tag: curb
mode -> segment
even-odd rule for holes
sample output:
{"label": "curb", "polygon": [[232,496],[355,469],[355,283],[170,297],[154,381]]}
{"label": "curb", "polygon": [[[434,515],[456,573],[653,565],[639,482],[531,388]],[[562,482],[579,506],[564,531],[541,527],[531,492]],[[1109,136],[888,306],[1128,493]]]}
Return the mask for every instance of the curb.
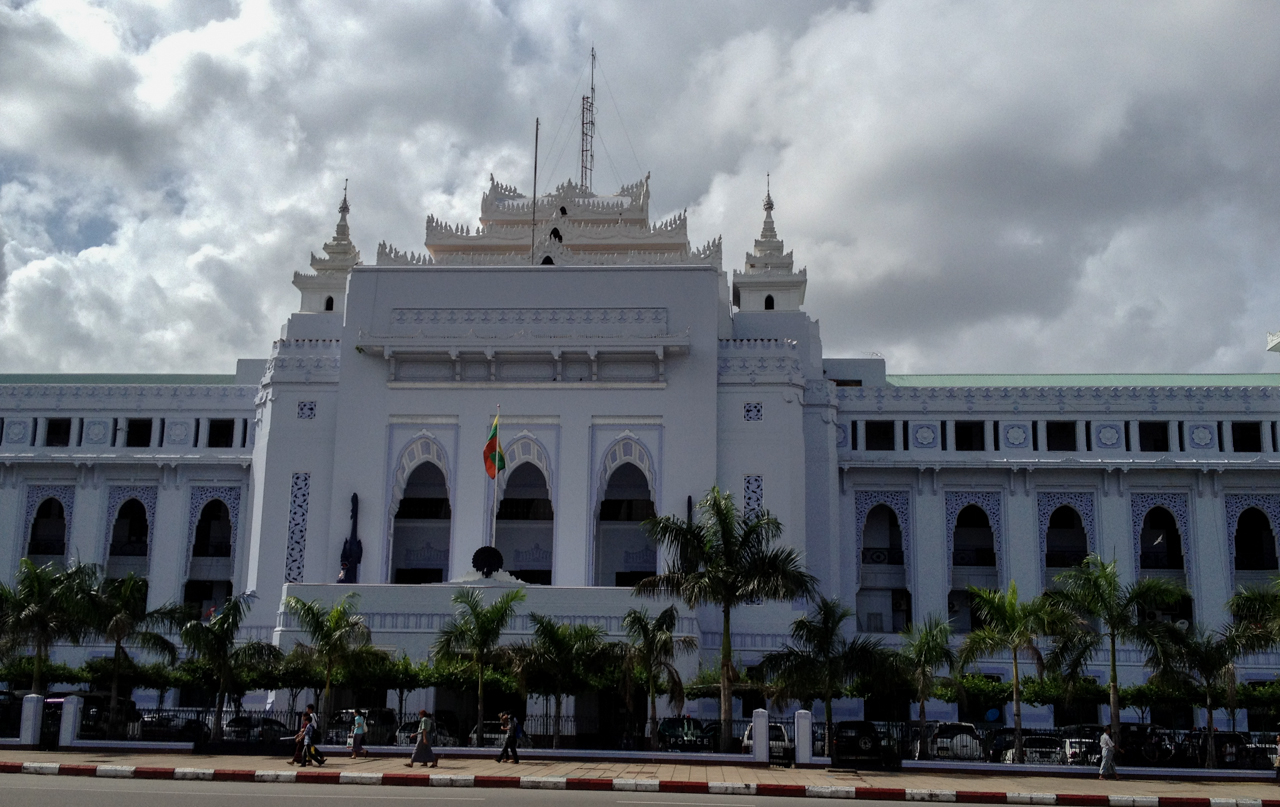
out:
{"label": "curb", "polygon": [[1066,807],[1280,807],[1280,799],[1134,796],[941,790],[666,780],[517,776],[454,775],[307,770],[272,771],[239,769],[175,768],[0,761],[0,773],[111,778],[391,786],[539,789],[801,797],[923,802],[1037,805],[1062,805]]}

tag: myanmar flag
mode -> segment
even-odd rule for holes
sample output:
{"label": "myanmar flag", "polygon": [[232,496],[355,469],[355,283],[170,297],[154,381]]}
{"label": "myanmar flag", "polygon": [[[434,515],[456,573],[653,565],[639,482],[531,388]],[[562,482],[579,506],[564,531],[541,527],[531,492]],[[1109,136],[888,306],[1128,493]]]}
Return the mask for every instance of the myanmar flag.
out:
{"label": "myanmar flag", "polygon": [[506,468],[505,456],[499,441],[499,419],[495,416],[489,436],[484,448],[484,462],[487,473],[491,479],[496,479],[497,472]]}

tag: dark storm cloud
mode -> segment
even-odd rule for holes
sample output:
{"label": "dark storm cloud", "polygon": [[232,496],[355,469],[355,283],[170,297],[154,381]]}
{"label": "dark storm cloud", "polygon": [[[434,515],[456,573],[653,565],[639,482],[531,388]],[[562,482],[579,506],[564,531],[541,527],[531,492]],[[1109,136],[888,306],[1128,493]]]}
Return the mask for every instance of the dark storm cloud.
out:
{"label": "dark storm cloud", "polygon": [[772,172],[780,232],[810,275],[808,311],[821,319],[828,353],[883,352],[897,371],[1248,370],[1271,368],[1261,335],[1280,326],[1280,140],[1280,9],[1249,4],[803,3],[399,2],[369,8],[334,2],[89,3],[62,0],[0,7],[0,337],[6,341],[0,369],[229,370],[236,356],[263,355],[297,298],[288,280],[331,233],[343,179],[351,179],[354,239],[369,260],[381,239],[419,250],[426,213],[472,224],[488,175],[528,188],[533,117],[542,118],[541,189],[576,175],[577,108],[590,46],[599,49],[597,188],[631,181],[651,170],[655,218],[688,207],[694,242],[724,233],[726,269],[735,269],[758,230],[765,172]]}

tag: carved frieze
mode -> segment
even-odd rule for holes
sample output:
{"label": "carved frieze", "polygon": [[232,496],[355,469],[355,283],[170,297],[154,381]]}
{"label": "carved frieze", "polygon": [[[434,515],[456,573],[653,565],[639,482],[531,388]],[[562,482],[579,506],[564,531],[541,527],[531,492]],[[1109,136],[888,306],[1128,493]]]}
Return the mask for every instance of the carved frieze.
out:
{"label": "carved frieze", "polygon": [[668,310],[664,308],[562,308],[395,308],[390,313],[390,336],[499,338],[516,336],[593,337],[655,337],[668,335]]}

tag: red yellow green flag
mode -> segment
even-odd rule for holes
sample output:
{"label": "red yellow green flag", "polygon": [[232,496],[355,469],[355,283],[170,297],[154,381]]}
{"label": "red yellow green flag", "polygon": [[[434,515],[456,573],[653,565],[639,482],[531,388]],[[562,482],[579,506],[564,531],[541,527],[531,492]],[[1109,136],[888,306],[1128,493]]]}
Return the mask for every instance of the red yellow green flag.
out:
{"label": "red yellow green flag", "polygon": [[495,416],[484,450],[484,460],[486,471],[491,479],[496,479],[497,472],[506,468],[505,456],[500,445],[498,434],[499,428],[499,418]]}

